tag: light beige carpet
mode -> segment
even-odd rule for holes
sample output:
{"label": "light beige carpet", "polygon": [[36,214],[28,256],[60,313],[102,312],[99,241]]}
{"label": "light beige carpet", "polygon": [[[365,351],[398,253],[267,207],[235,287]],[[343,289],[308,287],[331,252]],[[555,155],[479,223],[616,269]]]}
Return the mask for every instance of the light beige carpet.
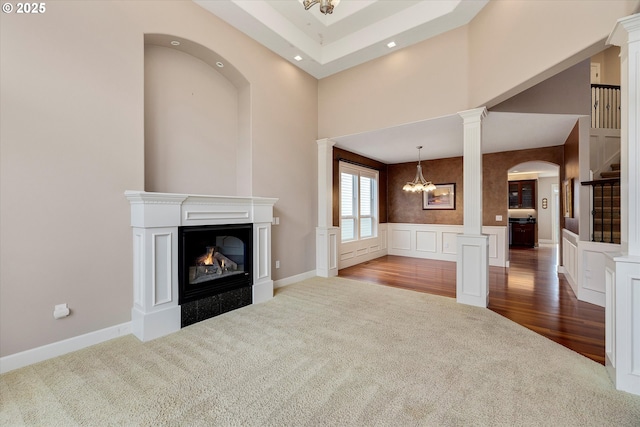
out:
{"label": "light beige carpet", "polygon": [[115,425],[176,426],[251,425],[260,426],[347,425],[396,426],[424,425],[445,426],[640,426],[640,397],[614,390],[604,367],[490,311],[458,304],[452,299],[343,279],[315,278],[279,289],[271,302],[250,306],[185,328],[174,334],[143,344],[131,335],[8,373],[1,376],[0,425],[91,426]]}

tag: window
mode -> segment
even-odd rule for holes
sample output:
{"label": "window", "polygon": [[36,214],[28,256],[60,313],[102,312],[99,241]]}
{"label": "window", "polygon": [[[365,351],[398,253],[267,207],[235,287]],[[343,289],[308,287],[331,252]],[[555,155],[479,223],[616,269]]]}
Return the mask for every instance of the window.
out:
{"label": "window", "polygon": [[353,241],[368,238],[375,237],[377,233],[377,191],[378,171],[341,162],[340,163],[340,218],[341,238],[342,242]]}

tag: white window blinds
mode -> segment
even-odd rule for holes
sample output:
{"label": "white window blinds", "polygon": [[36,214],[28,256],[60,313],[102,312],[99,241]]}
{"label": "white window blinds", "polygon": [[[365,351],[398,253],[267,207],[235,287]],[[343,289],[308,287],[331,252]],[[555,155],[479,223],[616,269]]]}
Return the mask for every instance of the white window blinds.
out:
{"label": "white window blinds", "polygon": [[376,236],[377,224],[377,189],[378,171],[342,162],[340,163],[340,218],[341,238],[343,242],[352,241]]}

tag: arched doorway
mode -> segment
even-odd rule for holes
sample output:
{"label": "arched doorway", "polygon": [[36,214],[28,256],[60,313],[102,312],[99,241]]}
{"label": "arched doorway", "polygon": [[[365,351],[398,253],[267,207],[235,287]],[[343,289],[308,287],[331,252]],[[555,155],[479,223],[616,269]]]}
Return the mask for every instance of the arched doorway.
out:
{"label": "arched doorway", "polygon": [[[560,169],[558,165],[544,161],[527,161],[513,166],[508,170],[509,194],[509,202],[508,211],[510,234],[510,245],[527,246],[537,247],[541,245],[557,245],[559,241],[560,226],[559,222],[560,218],[557,193],[559,185]],[[514,243],[513,229],[515,224],[530,224],[526,227],[533,228],[533,236],[528,236],[527,242],[517,238]]]}

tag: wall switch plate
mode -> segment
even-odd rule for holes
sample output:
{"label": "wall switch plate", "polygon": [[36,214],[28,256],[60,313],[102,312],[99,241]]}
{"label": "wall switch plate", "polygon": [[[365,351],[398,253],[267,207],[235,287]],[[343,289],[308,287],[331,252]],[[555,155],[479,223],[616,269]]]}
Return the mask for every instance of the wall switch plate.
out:
{"label": "wall switch plate", "polygon": [[502,215],[496,215],[496,221],[502,221]]}

